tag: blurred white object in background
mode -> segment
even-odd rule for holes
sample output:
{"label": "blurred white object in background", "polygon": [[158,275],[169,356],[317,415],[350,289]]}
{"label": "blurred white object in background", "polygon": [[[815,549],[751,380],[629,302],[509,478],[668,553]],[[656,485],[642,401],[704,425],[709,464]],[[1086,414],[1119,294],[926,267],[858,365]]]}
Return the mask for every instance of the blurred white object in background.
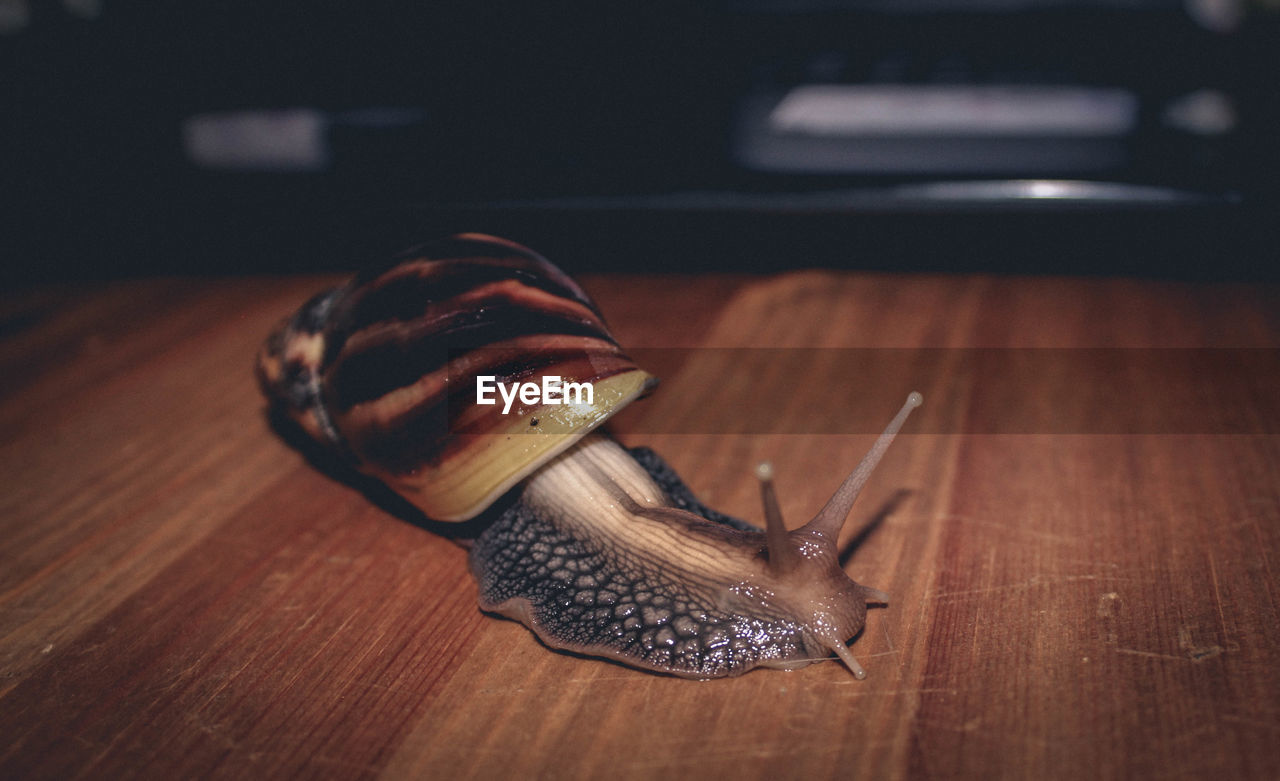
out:
{"label": "blurred white object in background", "polygon": [[916,135],[959,134],[985,136],[1017,134],[1067,136],[1119,135],[1132,131],[1137,115],[1137,99],[1126,90],[1042,85],[1032,86],[805,85],[792,89],[769,115],[770,126],[777,131],[837,135],[911,134]]}
{"label": "blurred white object in background", "polygon": [[1233,103],[1229,97],[1220,91],[1211,89],[1202,89],[1184,95],[1169,102],[1164,109],[1163,118],[1165,124],[1182,131],[1205,136],[1222,135],[1235,129],[1237,122],[1237,114]]}
{"label": "blurred white object in background", "polygon": [[1197,24],[1206,29],[1218,33],[1227,33],[1237,28],[1244,17],[1244,9],[1242,0],[1185,0],[1185,8],[1187,13]]}
{"label": "blurred white object in background", "polygon": [[322,171],[329,165],[329,150],[326,134],[328,121],[322,113],[310,108],[209,113],[190,117],[183,122],[182,134],[185,153],[190,161],[201,167],[216,169],[283,171]]}

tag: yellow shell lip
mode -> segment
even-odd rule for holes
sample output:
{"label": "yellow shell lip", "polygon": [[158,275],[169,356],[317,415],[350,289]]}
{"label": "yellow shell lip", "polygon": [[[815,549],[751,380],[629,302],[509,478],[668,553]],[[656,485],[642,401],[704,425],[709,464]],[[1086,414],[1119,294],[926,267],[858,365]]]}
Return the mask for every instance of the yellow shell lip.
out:
{"label": "yellow shell lip", "polygon": [[474,518],[514,486],[560,454],[634,400],[648,393],[657,384],[657,379],[638,367],[595,382],[593,404],[541,405],[511,413],[510,420],[497,430],[485,434],[456,435],[462,446],[439,464],[422,467],[408,479],[379,475],[434,520],[458,522]]}

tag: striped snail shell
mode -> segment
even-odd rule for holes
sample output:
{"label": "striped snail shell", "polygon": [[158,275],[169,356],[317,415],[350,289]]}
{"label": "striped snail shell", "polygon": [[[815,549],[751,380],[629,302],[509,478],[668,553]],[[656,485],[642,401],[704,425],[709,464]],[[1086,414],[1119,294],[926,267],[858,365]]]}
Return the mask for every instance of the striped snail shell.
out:
{"label": "striped snail shell", "polygon": [[[466,234],[415,249],[390,265],[369,270],[343,286],[314,297],[268,339],[257,364],[264,388],[315,439],[350,454],[361,470],[385,483],[435,520],[466,521],[657,382],[623,355],[587,294],[557,267],[521,245],[494,237]],[[477,377],[492,376],[503,381],[541,384],[544,377],[559,377],[562,382],[592,383],[592,404],[519,404],[503,415],[501,405],[475,406]]]}
{"label": "striped snail shell", "polygon": [[[627,450],[596,429],[605,419],[654,387],[655,379],[632,363],[614,342],[594,305],[574,280],[535,253],[511,241],[466,233],[418,249],[309,300],[270,335],[258,357],[258,377],[269,400],[321,445],[337,451],[437,520],[467,520],[503,498],[469,549],[480,607],[523,622],[550,646],[694,679],[736,675],[758,666],[797,668],[835,653],[859,679],[866,675],[845,644],[863,630],[867,603],[887,603],[887,595],[853,582],[840,567],[835,541],[856,497],[912,408],[921,402],[914,392],[863,460],[814,519],[799,529],[787,530],[779,512],[767,464],[758,469],[765,509],[766,530],[706,508],[659,457],[644,449]],[[483,376],[537,383],[545,376],[594,385],[590,403],[477,405],[476,380]]]}

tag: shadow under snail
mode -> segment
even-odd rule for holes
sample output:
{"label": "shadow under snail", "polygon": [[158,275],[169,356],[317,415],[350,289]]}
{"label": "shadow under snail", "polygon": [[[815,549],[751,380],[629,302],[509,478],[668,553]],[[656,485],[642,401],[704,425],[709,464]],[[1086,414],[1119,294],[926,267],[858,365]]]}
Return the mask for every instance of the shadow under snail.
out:
{"label": "shadow under snail", "polygon": [[[465,521],[487,512],[495,517],[470,543],[470,568],[478,583],[480,608],[521,621],[549,646],[678,676],[705,678],[738,675],[757,666],[794,669],[836,653],[858,679],[866,675],[845,644],[864,627],[867,604],[887,604],[887,594],[852,582],[838,563],[837,536],[861,488],[920,396],[913,392],[871,450],[812,521],[791,532],[783,524],[767,463],[759,468],[766,522],[765,531],[703,506],[665,463],[647,449],[626,450],[596,427],[657,382],[622,353],[587,294],[562,271],[526,247],[487,235],[463,234],[421,247],[310,300],[271,334],[258,357],[258,377],[271,402],[316,441],[401,495],[434,521]],[[592,403],[558,404],[521,400],[502,415],[503,404],[476,405],[476,378],[537,383],[546,376],[593,385]]]}

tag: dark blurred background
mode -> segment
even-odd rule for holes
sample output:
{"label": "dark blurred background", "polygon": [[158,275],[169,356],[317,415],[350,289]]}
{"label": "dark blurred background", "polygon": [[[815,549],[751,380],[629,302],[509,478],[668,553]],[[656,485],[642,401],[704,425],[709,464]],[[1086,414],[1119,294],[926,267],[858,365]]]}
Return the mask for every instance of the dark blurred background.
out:
{"label": "dark blurred background", "polygon": [[724,0],[698,4],[245,2],[142,3],[135,0],[0,0],[3,275],[8,282],[166,273],[240,273],[351,268],[437,234],[473,229],[502,234],[533,246],[571,270],[771,270],[814,265],[895,270],[965,270],[1275,280],[1280,196],[1280,0]]}

